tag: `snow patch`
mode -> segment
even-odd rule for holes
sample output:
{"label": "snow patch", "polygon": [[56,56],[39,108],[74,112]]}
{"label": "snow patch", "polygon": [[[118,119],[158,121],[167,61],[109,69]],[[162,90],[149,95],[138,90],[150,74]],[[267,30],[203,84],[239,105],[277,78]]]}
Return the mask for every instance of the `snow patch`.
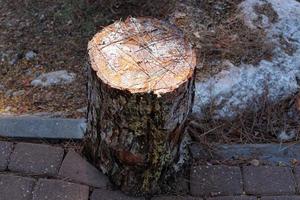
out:
{"label": "snow patch", "polygon": [[295,138],[296,135],[295,130],[293,130],[288,132],[286,131],[281,131],[277,136],[278,140],[283,141],[289,141]]}
{"label": "snow patch", "polygon": [[[262,60],[257,66],[242,64],[239,66],[235,66],[228,61],[223,61],[223,64],[230,65],[229,69],[225,70],[210,78],[196,83],[196,87],[195,104],[193,109],[200,117],[204,115],[205,109],[213,103],[216,108],[214,115],[221,118],[234,117],[240,111],[255,105],[254,108],[259,107],[259,104],[253,102],[264,95],[266,95],[268,101],[275,102],[292,95],[299,90],[297,79],[300,74],[300,3],[294,0],[289,0],[285,1],[279,0],[268,0],[264,1],[254,0],[246,0],[239,5],[244,16],[246,25],[253,29],[263,26],[267,34],[268,39],[275,43],[274,55],[272,61]],[[269,3],[278,15],[278,20],[275,22],[268,21],[266,16],[262,14],[257,14],[254,7],[265,3]],[[282,39],[289,42],[294,47],[293,54],[288,54],[282,46]],[[259,25],[256,23],[258,18],[264,19]]]}
{"label": "snow patch", "polygon": [[36,86],[40,86],[44,87],[56,85],[67,84],[73,82],[75,78],[75,73],[70,73],[65,70],[58,70],[60,71],[56,71],[42,74],[31,82],[31,85]]}
{"label": "snow patch", "polygon": [[28,51],[25,55],[26,60],[28,60],[29,61],[34,59],[37,55],[34,51]]}

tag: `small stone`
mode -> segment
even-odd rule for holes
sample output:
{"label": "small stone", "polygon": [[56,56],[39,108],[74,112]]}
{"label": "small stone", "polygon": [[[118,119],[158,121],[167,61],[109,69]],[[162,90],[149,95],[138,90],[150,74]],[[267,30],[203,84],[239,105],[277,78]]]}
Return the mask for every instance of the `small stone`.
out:
{"label": "small stone", "polygon": [[186,17],[186,13],[180,12],[176,11],[178,12],[175,12],[175,16],[173,16],[177,19],[183,18]]}
{"label": "small stone", "polygon": [[5,89],[4,85],[0,84],[0,92],[3,92]]}
{"label": "small stone", "polygon": [[254,166],[259,166],[260,162],[258,161],[260,160],[255,159],[251,160],[250,164]]}
{"label": "small stone", "polygon": [[198,31],[193,33],[195,37],[199,39],[201,37],[199,32]]}
{"label": "small stone", "polygon": [[86,113],[87,111],[87,107],[83,107],[78,109],[75,111],[82,113]]}
{"label": "small stone", "polygon": [[31,76],[33,72],[32,73],[32,69],[29,69],[25,71],[25,75],[30,76]]}
{"label": "small stone", "polygon": [[1,62],[5,62],[7,59],[9,55],[8,54],[4,52],[0,52],[0,56]]}
{"label": "small stone", "polygon": [[43,14],[41,14],[39,18],[39,20],[44,21],[45,19],[45,15]]}
{"label": "small stone", "polygon": [[26,60],[30,61],[30,60],[34,59],[37,55],[34,51],[28,51],[25,55]]}
{"label": "small stone", "polygon": [[25,90],[18,90],[20,91],[16,91],[12,93],[13,98],[14,97],[23,96],[25,94]]}
{"label": "small stone", "polygon": [[68,84],[74,81],[76,76],[75,73],[70,73],[65,70],[58,70],[60,71],[56,71],[42,74],[32,81],[31,84],[33,86],[39,86],[46,87],[56,85]]}
{"label": "small stone", "polygon": [[11,89],[7,90],[5,93],[5,97],[11,97],[13,93],[13,90]]}
{"label": "small stone", "polygon": [[11,111],[12,107],[11,106],[7,106],[4,110],[4,112],[8,112]]}
{"label": "small stone", "polygon": [[14,65],[17,64],[18,61],[22,58],[22,54],[18,53],[14,54],[8,62],[10,65]]}

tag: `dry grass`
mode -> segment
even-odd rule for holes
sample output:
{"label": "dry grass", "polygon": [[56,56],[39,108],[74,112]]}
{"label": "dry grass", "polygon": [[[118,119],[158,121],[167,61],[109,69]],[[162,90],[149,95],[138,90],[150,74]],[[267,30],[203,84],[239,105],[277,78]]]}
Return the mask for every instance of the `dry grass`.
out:
{"label": "dry grass", "polygon": [[223,69],[221,64],[219,62],[222,60],[228,60],[235,65],[239,65],[242,63],[248,64],[252,64],[256,65],[263,59],[267,60],[271,60],[272,56],[272,51],[273,47],[271,43],[266,42],[265,37],[265,32],[262,30],[252,30],[245,26],[243,22],[239,16],[235,16],[227,21],[215,27],[215,31],[207,31],[201,33],[202,38],[198,42],[200,43],[200,47],[198,55],[198,60],[202,60],[203,68],[199,70],[197,75],[199,79],[208,73],[210,76],[217,73]]}
{"label": "dry grass", "polygon": [[87,6],[91,7],[98,7],[103,9],[107,9],[117,17],[132,16],[151,16],[159,18],[163,18],[164,17],[171,12],[174,7],[175,0],[146,0],[142,1],[138,0],[86,0]]}
{"label": "dry grass", "polygon": [[[68,0],[64,1],[54,0],[46,0],[42,1],[34,0],[16,0],[12,1],[6,0],[2,0],[0,10],[0,78],[0,85],[4,87],[3,91],[0,87],[0,113],[24,114],[25,113],[61,113],[61,116],[76,118],[85,117],[85,113],[76,111],[86,106],[86,71],[87,44],[94,34],[103,27],[121,18],[124,19],[130,16],[145,16],[164,17],[172,7],[172,1],[163,0],[145,1],[134,1],[130,0],[118,1],[105,1],[99,0],[94,2],[85,0]],[[32,87],[30,82],[42,73],[54,71],[63,69],[76,74],[76,80],[73,84],[49,87],[49,88]],[[31,50],[37,53],[37,57],[29,62],[25,58],[25,53]],[[16,96],[12,95],[14,91],[25,90],[24,95]],[[18,59],[15,64],[8,64],[17,54]]]}
{"label": "dry grass", "polygon": [[278,134],[283,131],[289,132],[293,130],[295,134],[294,141],[299,141],[300,126],[299,122],[300,118],[299,96],[295,96],[281,101],[275,104],[270,104],[266,99],[266,94],[264,98],[260,98],[253,102],[253,105],[259,105],[262,107],[256,111],[249,111],[241,112],[234,120],[226,119],[215,119],[213,116],[215,110],[213,105],[205,112],[209,114],[205,118],[200,120],[192,117],[188,128],[194,140],[204,145],[209,146],[215,143],[259,143],[280,142],[277,137]]}
{"label": "dry grass", "polygon": [[[189,8],[179,7],[178,10],[186,15],[185,17],[175,20],[176,24],[183,29],[190,41],[194,44],[198,51],[198,62],[202,63],[199,67],[197,74],[198,79],[202,80],[218,73],[226,67],[221,64],[221,61],[228,60],[237,66],[243,63],[257,65],[262,59],[271,60],[272,56],[273,44],[266,39],[266,34],[263,29],[251,29],[245,25],[243,17],[239,10],[238,6],[241,0],[220,0],[214,1],[208,0],[198,1],[190,0],[191,4]],[[261,12],[266,12],[266,10],[271,13],[270,9],[264,8],[257,8]],[[196,8],[194,12],[189,11],[191,7]]]}
{"label": "dry grass", "polygon": [[[197,77],[202,80],[216,74],[228,66],[221,65],[220,61],[228,60],[237,66],[243,63],[256,65],[262,60],[271,60],[272,56],[273,44],[266,39],[266,34],[263,29],[251,29],[244,24],[243,16],[240,14],[238,6],[241,0],[220,0],[216,1],[204,0],[200,2],[196,1],[203,11],[202,15],[209,17],[202,22],[205,26],[199,28],[196,26],[190,30],[190,38],[199,50],[198,59],[203,65],[201,69],[198,69]],[[189,129],[196,141],[208,146],[214,143],[255,143],[280,142],[277,138],[278,134],[283,131],[294,131],[296,135],[295,140],[299,139],[300,124],[299,123],[300,114],[295,105],[296,96],[288,99],[283,100],[279,103],[273,104],[267,101],[268,92],[267,87],[264,97],[253,100],[253,105],[251,111],[242,111],[234,120],[230,119],[225,120],[215,119],[214,114],[216,110],[213,101],[211,105],[206,111],[206,118],[199,120],[192,117]],[[264,14],[269,17],[270,21],[274,23],[278,20],[278,16],[269,3],[264,5],[255,7],[255,11],[259,14]],[[192,16],[189,20],[197,20],[196,16]],[[199,31],[196,35],[195,36],[195,31]],[[286,49],[291,51],[291,48]]]}

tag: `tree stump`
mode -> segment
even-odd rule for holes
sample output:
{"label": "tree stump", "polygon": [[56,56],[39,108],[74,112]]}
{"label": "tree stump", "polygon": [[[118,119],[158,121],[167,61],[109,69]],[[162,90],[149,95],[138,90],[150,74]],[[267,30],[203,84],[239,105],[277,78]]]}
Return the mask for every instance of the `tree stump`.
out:
{"label": "tree stump", "polygon": [[178,161],[180,153],[179,149],[184,134],[183,129],[188,115],[192,109],[194,90],[194,73],[196,62],[196,56],[191,46],[177,28],[166,22],[151,18],[128,18],[125,22],[119,21],[106,27],[94,36],[88,45],[90,64],[88,83],[88,128],[85,146],[96,165],[106,174],[110,177],[111,181],[118,186],[125,192],[136,195],[152,194],[159,191],[161,185],[169,174],[173,173],[172,166]]}

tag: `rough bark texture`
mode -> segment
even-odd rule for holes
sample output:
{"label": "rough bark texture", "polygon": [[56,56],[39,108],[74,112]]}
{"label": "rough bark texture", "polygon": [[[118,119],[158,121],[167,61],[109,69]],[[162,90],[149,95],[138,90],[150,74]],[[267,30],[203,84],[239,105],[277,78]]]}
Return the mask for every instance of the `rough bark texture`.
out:
{"label": "rough bark texture", "polygon": [[[89,55],[93,66],[89,67],[88,88],[88,128],[85,146],[97,166],[105,173],[109,176],[113,183],[120,187],[125,192],[136,195],[152,194],[160,191],[161,184],[174,172],[174,164],[179,161],[180,146],[184,135],[183,129],[188,115],[191,111],[192,107],[194,90],[194,65],[190,69],[192,75],[187,76],[175,89],[170,86],[170,90],[156,94],[152,91],[145,91],[133,92],[128,89],[117,88],[109,84],[107,80],[103,81],[103,78],[99,78],[99,71],[95,70],[94,60],[90,57],[95,55],[93,53]],[[180,162],[186,158],[186,155],[181,155]]]}

